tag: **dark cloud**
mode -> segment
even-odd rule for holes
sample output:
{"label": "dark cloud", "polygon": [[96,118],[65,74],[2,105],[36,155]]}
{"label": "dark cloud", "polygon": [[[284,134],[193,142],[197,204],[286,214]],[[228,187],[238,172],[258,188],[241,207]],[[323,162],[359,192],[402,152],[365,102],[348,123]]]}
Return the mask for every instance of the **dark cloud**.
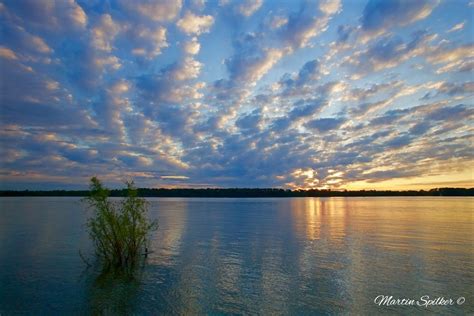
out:
{"label": "dark cloud", "polygon": [[307,128],[314,129],[320,132],[327,132],[335,129],[345,122],[345,119],[341,118],[319,118],[321,119],[316,119],[308,122],[305,125]]}
{"label": "dark cloud", "polygon": [[411,110],[407,109],[397,109],[395,110],[390,110],[384,113],[383,115],[373,118],[369,123],[370,126],[387,125],[393,124],[399,119],[406,115]]}
{"label": "dark cloud", "polygon": [[474,109],[464,104],[459,104],[455,106],[445,107],[441,107],[432,111],[426,115],[426,119],[429,120],[439,121],[446,120],[459,120],[470,117],[474,114]]}
{"label": "dark cloud", "polygon": [[362,30],[374,32],[384,29],[388,30],[391,27],[405,25],[427,17],[437,4],[437,1],[423,0],[414,1],[408,0],[369,0],[363,11],[363,14],[361,18]]}
{"label": "dark cloud", "polygon": [[225,60],[225,64],[229,73],[231,81],[235,84],[239,84],[243,83],[248,84],[253,84],[269,71],[285,54],[284,50],[270,47],[267,46],[264,33],[244,33],[239,36],[233,41],[234,53],[233,55]]}
{"label": "dark cloud", "polygon": [[59,106],[55,106],[48,104],[25,102],[20,101],[13,104],[9,103],[2,106],[2,110],[0,112],[0,121],[4,123],[17,124],[24,126],[38,126],[47,127],[54,125],[55,127],[66,126],[71,129],[75,127],[88,128],[92,127],[91,121],[87,118],[87,114],[77,109],[71,108],[62,108]]}
{"label": "dark cloud", "polygon": [[309,100],[300,100],[295,103],[292,110],[288,113],[288,117],[292,122],[300,118],[311,116],[316,113],[320,111],[328,103],[321,99],[311,99]]}
{"label": "dark cloud", "polygon": [[348,144],[344,146],[344,149],[357,150],[365,151],[366,153],[371,151],[371,150],[375,151],[381,149],[381,146],[373,144],[378,140],[382,138],[384,138],[390,135],[392,131],[390,130],[383,130],[374,133],[372,132],[367,136],[365,136],[359,139],[352,139],[352,141]]}
{"label": "dark cloud", "polygon": [[319,78],[320,74],[320,63],[318,59],[314,59],[316,60],[311,60],[305,63],[298,73],[297,81],[300,85],[303,84],[307,83],[311,80],[315,80]]}
{"label": "dark cloud", "polygon": [[443,85],[438,89],[440,94],[441,93],[445,93],[451,96],[468,93],[474,93],[474,82],[468,82],[464,83],[443,83]]}
{"label": "dark cloud", "polygon": [[355,28],[349,25],[339,25],[337,29],[337,41],[340,42],[347,42],[351,34],[354,32]]}
{"label": "dark cloud", "polygon": [[432,126],[429,122],[421,122],[416,124],[409,129],[409,134],[417,136],[418,135],[422,135],[426,133]]}
{"label": "dark cloud", "polygon": [[12,13],[16,15],[36,29],[45,30],[56,33],[57,32],[64,32],[73,29],[83,29],[87,24],[87,16],[82,7],[75,1],[58,1],[36,0],[21,0],[23,1],[6,0],[4,3]]}
{"label": "dark cloud", "polygon": [[404,62],[423,53],[423,51],[426,47],[427,43],[433,39],[433,36],[425,31],[421,30],[411,34],[411,39],[405,42],[400,36],[394,35],[387,35],[373,42],[368,48],[355,58],[351,58],[348,62],[348,65],[355,66],[356,72],[362,75],[372,72],[395,67]]}
{"label": "dark cloud", "polygon": [[307,46],[312,39],[326,30],[330,18],[339,11],[340,5],[339,1],[335,0],[331,1],[321,1],[319,5],[319,11],[315,10],[314,4],[303,2],[298,11],[291,13],[288,17],[288,21],[280,31],[280,36],[287,46],[293,50]]}
{"label": "dark cloud", "polygon": [[427,92],[420,100],[425,101],[431,100],[431,99],[445,95],[451,96],[463,95],[467,94],[468,95],[474,93],[474,82],[457,83],[447,82],[443,82],[440,86],[436,87],[436,90]]}
{"label": "dark cloud", "polygon": [[292,110],[287,113],[287,115],[278,118],[273,121],[271,128],[276,131],[282,131],[288,129],[293,123],[297,122],[301,119],[305,118],[310,117],[319,112],[327,105],[327,101],[320,99],[311,99],[309,100],[300,100],[294,103]]}
{"label": "dark cloud", "polygon": [[191,117],[190,113],[181,107],[179,106],[162,104],[157,106],[155,110],[155,119],[159,122],[159,126],[165,134],[171,135],[177,137],[184,137],[188,133],[186,130],[190,121]]}
{"label": "dark cloud", "polygon": [[60,89],[59,83],[54,80],[23,65],[14,60],[12,61],[2,61],[1,68],[2,76],[8,80],[1,80],[0,86],[1,96],[1,102],[0,121],[5,124],[16,124],[24,126],[36,127],[65,126],[71,129],[81,127],[85,129],[93,127],[93,123],[88,117],[87,109],[78,108],[76,104],[72,103],[65,92]]}
{"label": "dark cloud", "polygon": [[412,135],[408,134],[402,134],[391,139],[384,143],[384,144],[386,147],[387,148],[398,148],[400,147],[409,145],[412,141],[413,139]]}
{"label": "dark cloud", "polygon": [[373,58],[378,61],[384,62],[396,59],[398,58],[400,54],[404,54],[409,50],[408,45],[403,52],[399,49],[403,47],[403,42],[401,38],[395,37],[387,37],[377,42],[372,46],[369,49],[367,53],[368,58]]}
{"label": "dark cloud", "polygon": [[246,132],[256,132],[260,129],[259,128],[258,126],[262,119],[261,113],[261,109],[256,109],[251,113],[247,115],[239,117],[236,122],[236,126],[245,131]]}
{"label": "dark cloud", "polygon": [[[321,77],[320,61],[318,59],[314,59],[306,62],[300,69],[298,73],[294,75],[287,73],[280,78],[279,83],[282,87],[281,95],[285,97],[298,96],[308,95],[315,92],[311,89],[318,81]],[[331,82],[324,85],[317,86],[318,92],[323,96],[327,94],[327,91],[337,82]]]}
{"label": "dark cloud", "polygon": [[367,89],[357,88],[351,89],[350,93],[348,94],[350,95],[345,98],[349,101],[362,101],[367,99],[389,89],[397,87],[400,84],[397,82],[391,82],[389,83],[373,84]]}
{"label": "dark cloud", "polygon": [[[359,116],[361,116],[367,113],[373,109],[379,108],[381,106],[385,104],[385,101],[379,101],[377,102],[369,102],[363,103],[353,107],[350,107],[347,111],[350,115]],[[341,113],[344,114],[344,112]]]}

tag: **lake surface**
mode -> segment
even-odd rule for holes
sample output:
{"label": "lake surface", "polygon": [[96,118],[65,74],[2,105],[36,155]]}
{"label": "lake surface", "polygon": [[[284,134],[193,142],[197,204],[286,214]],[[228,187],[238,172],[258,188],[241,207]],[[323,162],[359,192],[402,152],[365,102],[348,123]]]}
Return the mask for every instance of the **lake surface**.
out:
{"label": "lake surface", "polygon": [[[162,198],[150,199],[149,216],[158,220],[159,228],[152,236],[152,251],[134,282],[101,275],[85,266],[78,253],[90,254],[91,246],[84,224],[88,214],[78,198],[22,197],[18,198],[0,198],[0,314],[89,314],[94,313],[119,314],[169,314],[192,315],[200,314],[321,315],[341,314],[364,315],[387,313],[398,314],[464,314],[474,312],[474,198],[462,197],[297,198],[221,199],[180,199]],[[377,306],[373,300],[380,295],[420,300],[422,296],[451,298],[455,303],[450,306]],[[460,296],[465,298],[464,304],[458,305],[456,301]]]}

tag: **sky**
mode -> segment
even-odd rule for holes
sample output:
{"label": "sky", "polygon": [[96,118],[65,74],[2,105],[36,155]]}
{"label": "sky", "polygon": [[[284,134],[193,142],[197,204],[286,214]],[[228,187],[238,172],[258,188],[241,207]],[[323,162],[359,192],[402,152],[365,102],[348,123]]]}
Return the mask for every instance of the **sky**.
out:
{"label": "sky", "polygon": [[323,1],[231,0],[120,0],[114,1],[84,0],[0,0],[0,103],[0,189],[86,189],[90,177],[97,176],[111,187],[122,187],[125,180],[133,179],[138,187],[278,187],[292,189],[428,189],[436,187],[473,187],[473,182],[474,1],[376,0]]}

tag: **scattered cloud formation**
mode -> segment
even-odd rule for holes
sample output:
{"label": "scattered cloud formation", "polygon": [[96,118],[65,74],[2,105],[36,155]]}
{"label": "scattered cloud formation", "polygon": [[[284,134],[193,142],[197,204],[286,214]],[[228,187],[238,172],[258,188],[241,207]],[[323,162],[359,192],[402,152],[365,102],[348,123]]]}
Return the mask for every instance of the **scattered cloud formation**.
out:
{"label": "scattered cloud formation", "polygon": [[462,186],[472,185],[473,96],[474,44],[472,40],[473,7],[464,2],[428,0],[308,1],[254,1],[148,0],[90,1],[0,0],[1,33],[0,60],[0,185],[7,189],[62,188],[85,188],[89,176],[96,175],[112,186],[119,186],[124,179],[134,178],[138,186],[332,188],[405,188],[401,185],[415,179],[419,188],[434,187],[433,183],[456,183]]}

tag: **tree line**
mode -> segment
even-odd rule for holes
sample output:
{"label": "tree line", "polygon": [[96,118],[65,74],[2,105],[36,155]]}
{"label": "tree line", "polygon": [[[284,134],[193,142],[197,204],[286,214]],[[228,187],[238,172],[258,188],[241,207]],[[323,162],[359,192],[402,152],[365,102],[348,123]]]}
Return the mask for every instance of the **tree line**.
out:
{"label": "tree line", "polygon": [[[229,198],[234,197],[243,198],[266,197],[360,197],[383,196],[474,196],[474,188],[437,188],[429,190],[408,190],[404,191],[384,190],[345,190],[341,191],[335,190],[320,190],[316,189],[304,190],[295,190],[275,188],[204,188],[200,189],[192,188],[174,188],[170,189],[162,188],[138,188],[137,193],[139,197],[206,197]],[[85,190],[42,190],[38,191],[26,190],[21,191],[7,190],[0,191],[0,196],[4,197],[23,196],[59,196],[82,197],[89,196],[89,191]],[[128,192],[124,189],[110,190],[110,196],[115,197],[125,197]]]}

